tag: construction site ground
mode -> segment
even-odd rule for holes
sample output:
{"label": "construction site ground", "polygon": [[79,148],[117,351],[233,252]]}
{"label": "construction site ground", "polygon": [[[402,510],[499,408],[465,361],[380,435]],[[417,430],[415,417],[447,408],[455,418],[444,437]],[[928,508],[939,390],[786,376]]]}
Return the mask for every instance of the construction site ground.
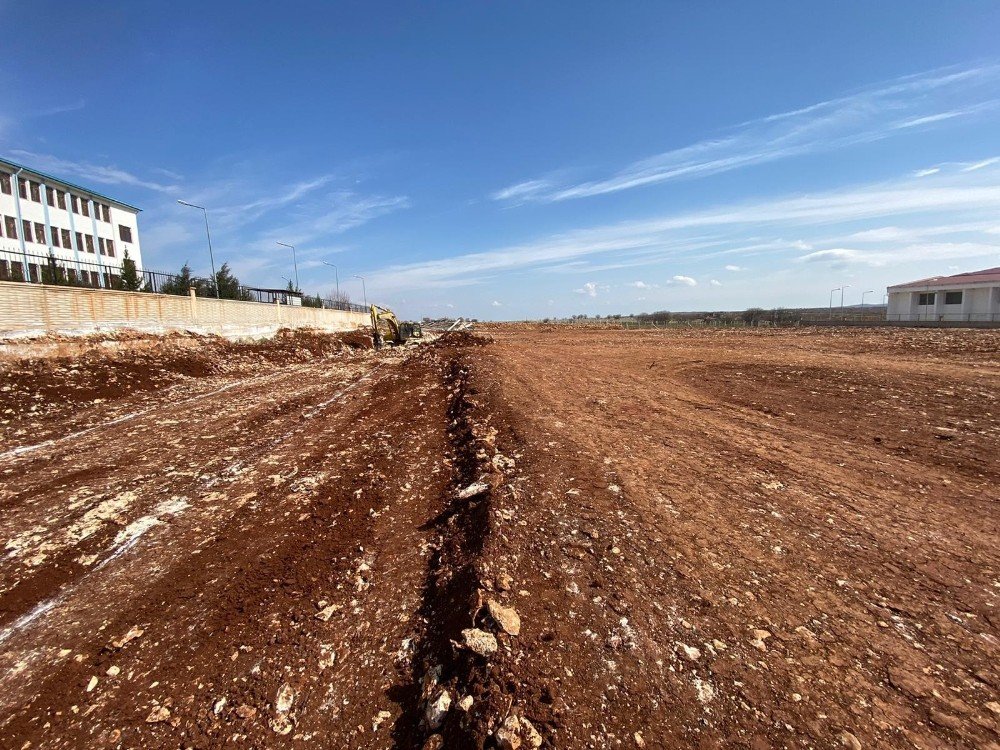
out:
{"label": "construction site ground", "polygon": [[1000,331],[904,329],[674,330],[632,331],[525,325],[451,334],[396,349],[373,351],[366,336],[289,333],[253,345],[189,336],[36,344],[30,360],[7,346],[0,370],[0,748],[81,748],[1000,748]]}

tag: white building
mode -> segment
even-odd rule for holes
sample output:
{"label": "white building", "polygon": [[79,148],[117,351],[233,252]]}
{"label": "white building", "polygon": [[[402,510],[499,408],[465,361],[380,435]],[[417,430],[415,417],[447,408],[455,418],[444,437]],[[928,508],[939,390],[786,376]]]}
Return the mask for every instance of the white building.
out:
{"label": "white building", "polygon": [[0,159],[0,280],[25,280],[25,270],[32,281],[45,280],[45,269],[56,265],[69,281],[97,287],[115,287],[126,250],[140,270],[142,266],[137,220],[138,208],[22,165]]}
{"label": "white building", "polygon": [[912,282],[888,287],[887,321],[939,321],[962,322],[989,322],[1000,323],[1000,267],[973,272],[941,277],[933,277]]}

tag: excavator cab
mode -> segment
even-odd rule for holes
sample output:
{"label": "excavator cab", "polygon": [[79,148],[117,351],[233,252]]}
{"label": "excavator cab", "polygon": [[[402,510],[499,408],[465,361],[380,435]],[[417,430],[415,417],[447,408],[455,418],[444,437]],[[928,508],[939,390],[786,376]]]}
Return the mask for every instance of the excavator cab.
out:
{"label": "excavator cab", "polygon": [[375,305],[371,305],[371,320],[373,332],[373,339],[375,348],[381,348],[382,344],[401,345],[411,338],[422,338],[422,329],[419,323],[406,321],[400,322],[392,311]]}

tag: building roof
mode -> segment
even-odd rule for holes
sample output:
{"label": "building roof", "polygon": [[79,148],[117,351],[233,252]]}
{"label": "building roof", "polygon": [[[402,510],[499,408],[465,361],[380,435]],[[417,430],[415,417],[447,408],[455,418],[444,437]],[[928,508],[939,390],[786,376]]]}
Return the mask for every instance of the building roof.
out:
{"label": "building roof", "polygon": [[10,161],[10,160],[0,157],[0,166],[5,166],[15,171],[22,169],[28,173],[39,177],[47,181],[56,183],[64,187],[77,192],[86,194],[92,197],[100,199],[124,208],[139,212],[139,208],[90,189],[75,184],[33,168],[29,166]]}
{"label": "building roof", "polygon": [[889,287],[890,290],[921,289],[932,286],[938,288],[985,284],[1000,284],[1000,267],[948,276],[937,276],[897,285]]}

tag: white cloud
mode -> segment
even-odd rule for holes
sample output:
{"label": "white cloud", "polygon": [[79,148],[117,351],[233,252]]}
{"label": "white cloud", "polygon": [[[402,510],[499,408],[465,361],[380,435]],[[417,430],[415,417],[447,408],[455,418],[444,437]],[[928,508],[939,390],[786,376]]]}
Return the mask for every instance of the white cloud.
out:
{"label": "white cloud", "polygon": [[499,307],[503,305],[502,304],[499,300],[496,300],[492,301],[491,306],[495,307]]}
{"label": "white cloud", "polygon": [[729,264],[725,266],[725,271],[736,272],[740,272],[746,269],[736,265]]}
{"label": "white cloud", "polygon": [[[997,84],[1000,80],[1000,65],[990,65],[961,70],[951,69],[933,71],[887,82],[837,98],[740,124],[724,136],[698,142],[632,163],[613,175],[572,185],[554,186],[546,180],[531,180],[500,190],[492,196],[498,200],[537,201],[549,202],[593,196],[679,179],[707,176],[800,155],[830,150],[882,139],[901,131],[974,115],[997,106]],[[950,102],[961,104],[944,111],[933,111]]]}
{"label": "white cloud", "polygon": [[964,172],[968,172],[978,170],[995,164],[1000,163],[1000,157],[994,157],[986,159],[974,163],[968,164],[961,170]]}
{"label": "white cloud", "polygon": [[176,186],[146,180],[130,172],[116,166],[95,164],[64,159],[48,154],[42,154],[18,149],[10,152],[15,159],[23,162],[33,168],[70,180],[77,180],[104,185],[126,185],[144,188],[155,191],[169,193],[176,191]]}
{"label": "white cloud", "polygon": [[941,171],[940,167],[933,167],[931,168],[917,170],[913,173],[915,177],[923,177],[933,175],[938,173]]}
{"label": "white cloud", "polygon": [[650,289],[655,288],[659,285],[649,283],[642,281],[631,282],[629,285],[638,289]]}
{"label": "white cloud", "polygon": [[711,279],[710,281],[710,285],[714,287],[719,287],[723,286],[721,282],[715,279]]}
{"label": "white cloud", "polygon": [[583,284],[582,288],[574,289],[573,291],[578,294],[585,295],[593,298],[597,296],[598,290],[597,284],[593,282],[587,282]]}
{"label": "white cloud", "polygon": [[697,285],[697,281],[691,277],[683,275],[674,275],[668,283],[671,285],[677,285],[693,287]]}

